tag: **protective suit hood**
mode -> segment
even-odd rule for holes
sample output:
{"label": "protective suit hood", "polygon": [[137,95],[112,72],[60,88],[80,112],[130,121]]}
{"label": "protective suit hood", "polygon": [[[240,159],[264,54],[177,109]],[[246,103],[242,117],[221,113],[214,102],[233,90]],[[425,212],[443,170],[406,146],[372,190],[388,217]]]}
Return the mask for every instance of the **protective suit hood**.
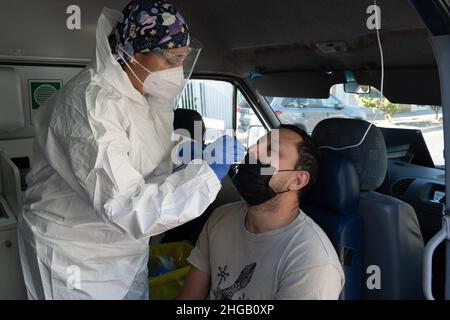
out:
{"label": "protective suit hood", "polygon": [[108,40],[108,37],[117,23],[123,19],[123,14],[119,11],[105,7],[99,17],[96,32],[96,48],[94,57],[91,62],[91,68],[97,72],[101,76],[112,86],[125,95],[136,102],[143,105],[147,105],[147,101],[139,91],[134,88],[129,79],[127,74],[123,70],[121,65],[116,60],[112,54]]}

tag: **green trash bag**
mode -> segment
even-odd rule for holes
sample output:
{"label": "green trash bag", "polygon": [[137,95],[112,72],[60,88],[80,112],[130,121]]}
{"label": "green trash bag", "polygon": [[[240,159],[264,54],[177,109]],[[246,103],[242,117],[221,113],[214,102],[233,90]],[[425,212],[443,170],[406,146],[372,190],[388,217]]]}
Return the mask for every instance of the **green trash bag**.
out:
{"label": "green trash bag", "polygon": [[186,260],[193,248],[191,244],[183,242],[175,242],[171,243],[166,243],[150,246],[150,252],[148,264],[149,270],[149,282],[150,300],[168,300],[175,299],[183,285],[186,277],[190,269],[190,265]]}

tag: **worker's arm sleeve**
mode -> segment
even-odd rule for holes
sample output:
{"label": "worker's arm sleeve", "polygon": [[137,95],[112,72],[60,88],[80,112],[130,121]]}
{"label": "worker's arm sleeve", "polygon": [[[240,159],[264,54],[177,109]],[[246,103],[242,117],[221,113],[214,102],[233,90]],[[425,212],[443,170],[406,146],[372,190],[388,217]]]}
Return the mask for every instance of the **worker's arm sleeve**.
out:
{"label": "worker's arm sleeve", "polygon": [[102,219],[114,224],[124,231],[136,238],[156,235],[189,221],[201,215],[208,206],[215,198],[221,186],[219,181],[214,173],[204,161],[189,164],[186,168],[166,176],[152,177],[146,179],[133,167],[128,156],[132,142],[128,140],[126,119],[117,106],[111,106],[108,111],[96,110],[95,114],[90,114],[74,127],[69,128],[63,124],[54,123],[54,128],[59,141],[67,155],[70,166],[77,181],[91,202],[96,212]]}

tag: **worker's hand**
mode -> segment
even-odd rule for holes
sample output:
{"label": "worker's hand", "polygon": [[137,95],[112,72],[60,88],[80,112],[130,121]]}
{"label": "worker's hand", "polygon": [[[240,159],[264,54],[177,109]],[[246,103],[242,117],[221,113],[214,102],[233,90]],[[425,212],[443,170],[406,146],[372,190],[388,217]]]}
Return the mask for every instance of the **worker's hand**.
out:
{"label": "worker's hand", "polygon": [[215,173],[218,178],[221,182],[228,172],[232,164],[241,162],[245,156],[246,149],[237,139],[227,135],[219,138],[215,141],[206,147],[203,153],[204,160],[209,164],[211,168]]}
{"label": "worker's hand", "polygon": [[178,155],[181,160],[183,164],[187,164],[193,160],[196,159],[202,159],[203,157],[203,153],[204,145],[201,144],[194,140],[189,140],[178,145]]}

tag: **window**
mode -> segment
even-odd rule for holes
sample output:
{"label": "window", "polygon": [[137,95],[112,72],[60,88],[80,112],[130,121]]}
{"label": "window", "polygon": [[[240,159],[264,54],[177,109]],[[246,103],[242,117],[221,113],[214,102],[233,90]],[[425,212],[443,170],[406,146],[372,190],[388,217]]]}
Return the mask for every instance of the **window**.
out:
{"label": "window", "polygon": [[227,130],[233,130],[232,116],[233,110],[233,85],[225,81],[207,80],[198,80],[194,79],[189,81],[184,90],[177,107],[178,108],[190,109],[195,110],[202,115],[206,130],[205,135],[205,143],[211,143],[221,136],[227,134]]}
{"label": "window", "polygon": [[259,138],[263,136],[267,132],[257,116],[254,112],[249,103],[243,95],[240,90],[237,90],[237,96],[236,119],[236,135],[238,139],[243,145],[247,147],[252,145],[256,143]]}
{"label": "window", "polygon": [[206,130],[205,135],[205,144],[210,143],[222,135],[227,134],[233,135],[233,129],[236,128],[236,135],[238,139],[243,145],[248,146],[254,144],[262,136],[266,133],[265,129],[248,102],[239,89],[236,90],[236,122],[233,126],[233,94],[234,86],[230,83],[225,81],[211,80],[202,80],[192,79],[187,84],[179,101],[177,108],[196,110],[202,115]]}
{"label": "window", "polygon": [[334,96],[330,96],[329,98],[325,99],[303,98],[275,98],[273,101],[274,104],[280,105],[286,108],[304,108],[311,107],[311,108],[315,107],[334,108],[343,104]]}
{"label": "window", "polygon": [[[341,83],[331,87],[329,99],[288,98],[282,97],[266,97],[273,111],[282,123],[301,125],[311,134],[315,126],[322,120],[328,118],[353,118],[372,121],[378,107],[379,93],[377,89],[371,88],[370,94],[354,94],[345,92]],[[377,115],[374,124],[381,128],[411,129],[411,132],[421,132],[431,157],[435,166],[440,167],[444,165],[443,150],[443,135],[442,106],[390,103],[386,98],[382,100],[381,109]]]}

